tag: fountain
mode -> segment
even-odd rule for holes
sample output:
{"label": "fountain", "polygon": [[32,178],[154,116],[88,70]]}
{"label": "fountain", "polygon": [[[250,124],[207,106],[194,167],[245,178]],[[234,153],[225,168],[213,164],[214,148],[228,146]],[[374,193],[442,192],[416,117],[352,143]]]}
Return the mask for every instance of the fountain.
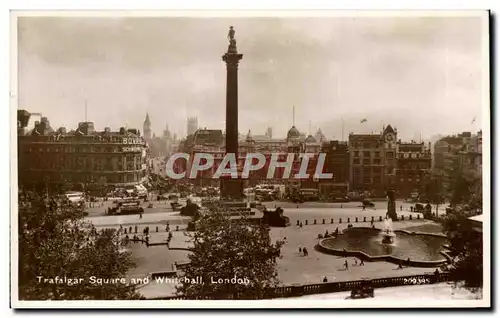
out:
{"label": "fountain", "polygon": [[396,235],[393,230],[392,224],[392,220],[390,218],[386,218],[384,221],[384,229],[380,232],[382,237],[382,243],[385,244],[392,244],[394,243],[394,239]]}

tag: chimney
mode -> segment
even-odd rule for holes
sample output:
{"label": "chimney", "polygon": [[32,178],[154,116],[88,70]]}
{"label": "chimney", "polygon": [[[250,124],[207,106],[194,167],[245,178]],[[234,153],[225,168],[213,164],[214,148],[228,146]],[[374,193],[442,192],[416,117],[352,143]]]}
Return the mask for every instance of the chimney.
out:
{"label": "chimney", "polygon": [[110,133],[111,131],[110,127],[105,127],[104,132],[106,133]]}
{"label": "chimney", "polygon": [[60,127],[59,129],[59,133],[64,134],[66,133],[66,128],[64,127]]}
{"label": "chimney", "polygon": [[120,127],[119,132],[121,135],[124,135],[126,131],[124,127]]}

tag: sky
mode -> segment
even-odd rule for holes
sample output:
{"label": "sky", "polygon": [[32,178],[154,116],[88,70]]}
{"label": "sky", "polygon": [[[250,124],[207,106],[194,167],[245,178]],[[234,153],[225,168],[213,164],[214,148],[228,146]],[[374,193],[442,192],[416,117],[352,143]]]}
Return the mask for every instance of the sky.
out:
{"label": "sky", "polygon": [[[150,116],[153,132],[159,135],[167,125],[171,131],[181,136],[186,134],[187,116],[198,116],[200,128],[224,129],[226,69],[221,57],[227,49],[228,27],[234,25],[239,53],[244,54],[239,69],[239,133],[264,134],[267,127],[272,127],[274,137],[284,137],[293,123],[305,134],[314,133],[320,127],[328,139],[346,139],[349,133],[379,132],[383,126],[390,124],[398,129],[399,138],[407,140],[481,129],[484,72],[488,72],[482,46],[483,25],[480,17],[426,17],[227,18],[121,17],[18,17],[18,108],[41,113],[49,119],[53,128],[64,126],[72,130],[85,119],[85,104],[88,121],[92,121],[97,129],[126,127],[142,129],[146,113]],[[295,105],[295,120],[292,110]]]}

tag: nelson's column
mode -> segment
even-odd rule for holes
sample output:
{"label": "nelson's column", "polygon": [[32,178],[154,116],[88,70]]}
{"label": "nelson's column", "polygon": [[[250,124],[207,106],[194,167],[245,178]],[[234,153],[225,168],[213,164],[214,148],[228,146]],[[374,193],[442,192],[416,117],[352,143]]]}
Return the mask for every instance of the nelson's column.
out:
{"label": "nelson's column", "polygon": [[[227,70],[226,95],[226,131],[225,144],[226,154],[235,154],[236,159],[238,159],[238,65],[244,54],[238,54],[237,50],[236,41],[234,37],[235,31],[231,25],[228,35],[229,44],[227,52],[222,56],[222,60],[226,63]],[[238,174],[238,179],[232,179],[229,175],[221,180],[221,197],[225,199],[240,200],[243,198],[243,183]]]}

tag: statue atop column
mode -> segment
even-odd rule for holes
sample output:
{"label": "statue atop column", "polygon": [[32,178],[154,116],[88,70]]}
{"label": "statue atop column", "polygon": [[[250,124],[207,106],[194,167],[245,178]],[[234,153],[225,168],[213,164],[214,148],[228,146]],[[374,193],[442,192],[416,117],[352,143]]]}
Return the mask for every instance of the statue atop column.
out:
{"label": "statue atop column", "polygon": [[228,53],[237,53],[236,40],[234,37],[235,35],[235,31],[233,26],[230,26],[230,28],[228,34],[229,45],[228,49]]}

